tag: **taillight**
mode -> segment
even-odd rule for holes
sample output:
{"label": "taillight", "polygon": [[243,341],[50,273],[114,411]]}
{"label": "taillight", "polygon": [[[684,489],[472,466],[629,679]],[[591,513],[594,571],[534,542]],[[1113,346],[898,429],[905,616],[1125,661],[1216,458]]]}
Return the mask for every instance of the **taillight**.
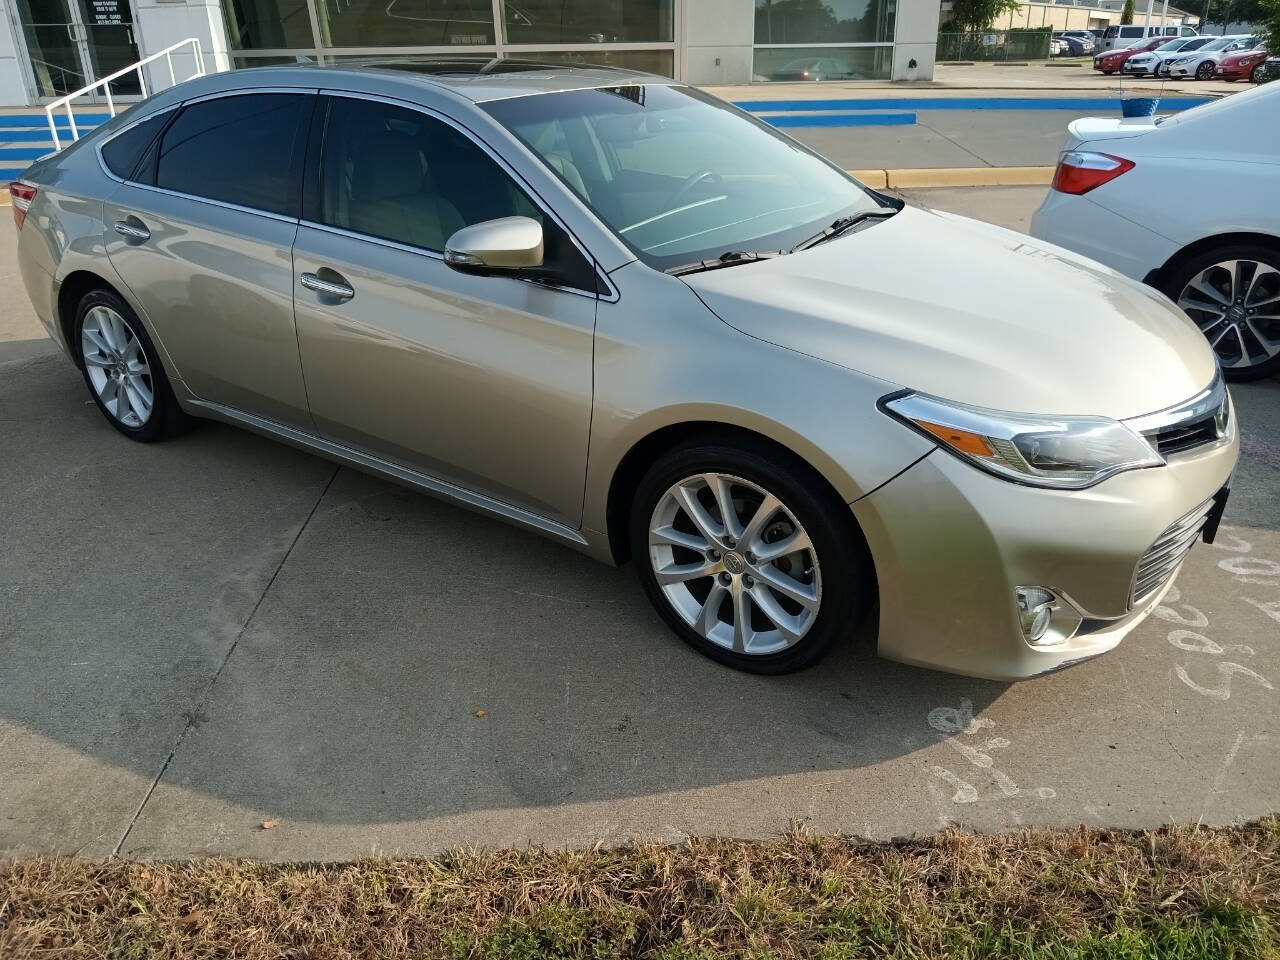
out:
{"label": "taillight", "polygon": [[18,181],[14,181],[9,184],[9,190],[11,197],[13,209],[14,221],[18,228],[22,227],[28,210],[37,193],[37,188],[33,185]]}
{"label": "taillight", "polygon": [[1136,165],[1133,161],[1106,154],[1076,151],[1061,154],[1052,183],[1053,189],[1066,194],[1082,195],[1124,174]]}

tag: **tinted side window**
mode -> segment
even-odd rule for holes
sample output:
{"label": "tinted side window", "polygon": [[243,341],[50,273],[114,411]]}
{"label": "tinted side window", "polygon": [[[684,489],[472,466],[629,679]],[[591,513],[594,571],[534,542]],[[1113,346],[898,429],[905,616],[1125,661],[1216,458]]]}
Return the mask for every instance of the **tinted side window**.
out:
{"label": "tinted side window", "polygon": [[166,110],[137,124],[103,144],[101,153],[104,161],[109,170],[121,179],[129,179],[135,170],[144,152],[172,115],[172,110]]}
{"label": "tinted side window", "polygon": [[481,147],[453,127],[421,112],[379,102],[334,97],[331,101],[319,171],[319,191],[318,214],[322,223],[440,253],[453,233],[468,225],[510,216],[526,216],[543,224],[546,272],[562,282],[595,292],[595,272],[569,238]]}
{"label": "tinted side window", "polygon": [[304,94],[252,93],[198,102],[185,108],[161,138],[155,184],[163,188],[280,214],[294,215],[297,211],[305,124],[313,98]]}

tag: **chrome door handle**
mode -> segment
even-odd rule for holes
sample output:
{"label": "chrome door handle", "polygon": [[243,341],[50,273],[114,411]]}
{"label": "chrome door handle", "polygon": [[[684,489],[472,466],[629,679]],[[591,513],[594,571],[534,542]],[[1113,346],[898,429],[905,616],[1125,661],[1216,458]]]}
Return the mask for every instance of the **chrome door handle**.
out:
{"label": "chrome door handle", "polygon": [[340,301],[347,301],[354,297],[355,290],[347,283],[325,280],[312,273],[303,273],[300,277],[300,283],[304,287],[325,296]]}
{"label": "chrome door handle", "polygon": [[149,230],[139,222],[120,221],[116,221],[113,226],[115,232],[128,240],[140,242],[148,240],[151,235]]}

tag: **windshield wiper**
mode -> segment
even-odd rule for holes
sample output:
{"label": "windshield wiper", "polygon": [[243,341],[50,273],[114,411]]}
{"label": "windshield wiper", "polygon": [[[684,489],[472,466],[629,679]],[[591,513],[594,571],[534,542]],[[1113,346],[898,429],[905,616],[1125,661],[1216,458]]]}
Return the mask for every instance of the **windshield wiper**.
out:
{"label": "windshield wiper", "polygon": [[774,251],[727,251],[716,258],[698,261],[668,268],[664,271],[671,275],[678,276],[735,266],[740,264],[765,260],[784,255],[786,251],[776,250]]}
{"label": "windshield wiper", "polygon": [[821,231],[795,245],[790,252],[798,252],[812,247],[833,238],[866,221],[876,219],[886,219],[896,214],[899,209],[893,208],[868,211],[840,218]]}

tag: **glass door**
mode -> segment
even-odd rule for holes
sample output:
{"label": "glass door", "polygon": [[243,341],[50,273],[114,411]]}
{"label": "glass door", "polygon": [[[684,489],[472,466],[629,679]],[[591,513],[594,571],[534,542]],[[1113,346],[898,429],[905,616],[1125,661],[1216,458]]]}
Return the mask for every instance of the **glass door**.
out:
{"label": "glass door", "polygon": [[[17,0],[16,4],[37,100],[51,100],[72,92],[137,61],[139,56],[134,38],[132,11],[128,0]],[[141,93],[136,75],[130,74],[111,83],[112,95],[126,97]]]}
{"label": "glass door", "polygon": [[[133,15],[129,0],[72,0],[73,13],[78,13],[82,23],[90,66],[94,79],[102,78],[136,63],[140,58],[134,35]],[[137,73],[132,72],[110,83],[112,96],[137,96],[141,93]]]}

